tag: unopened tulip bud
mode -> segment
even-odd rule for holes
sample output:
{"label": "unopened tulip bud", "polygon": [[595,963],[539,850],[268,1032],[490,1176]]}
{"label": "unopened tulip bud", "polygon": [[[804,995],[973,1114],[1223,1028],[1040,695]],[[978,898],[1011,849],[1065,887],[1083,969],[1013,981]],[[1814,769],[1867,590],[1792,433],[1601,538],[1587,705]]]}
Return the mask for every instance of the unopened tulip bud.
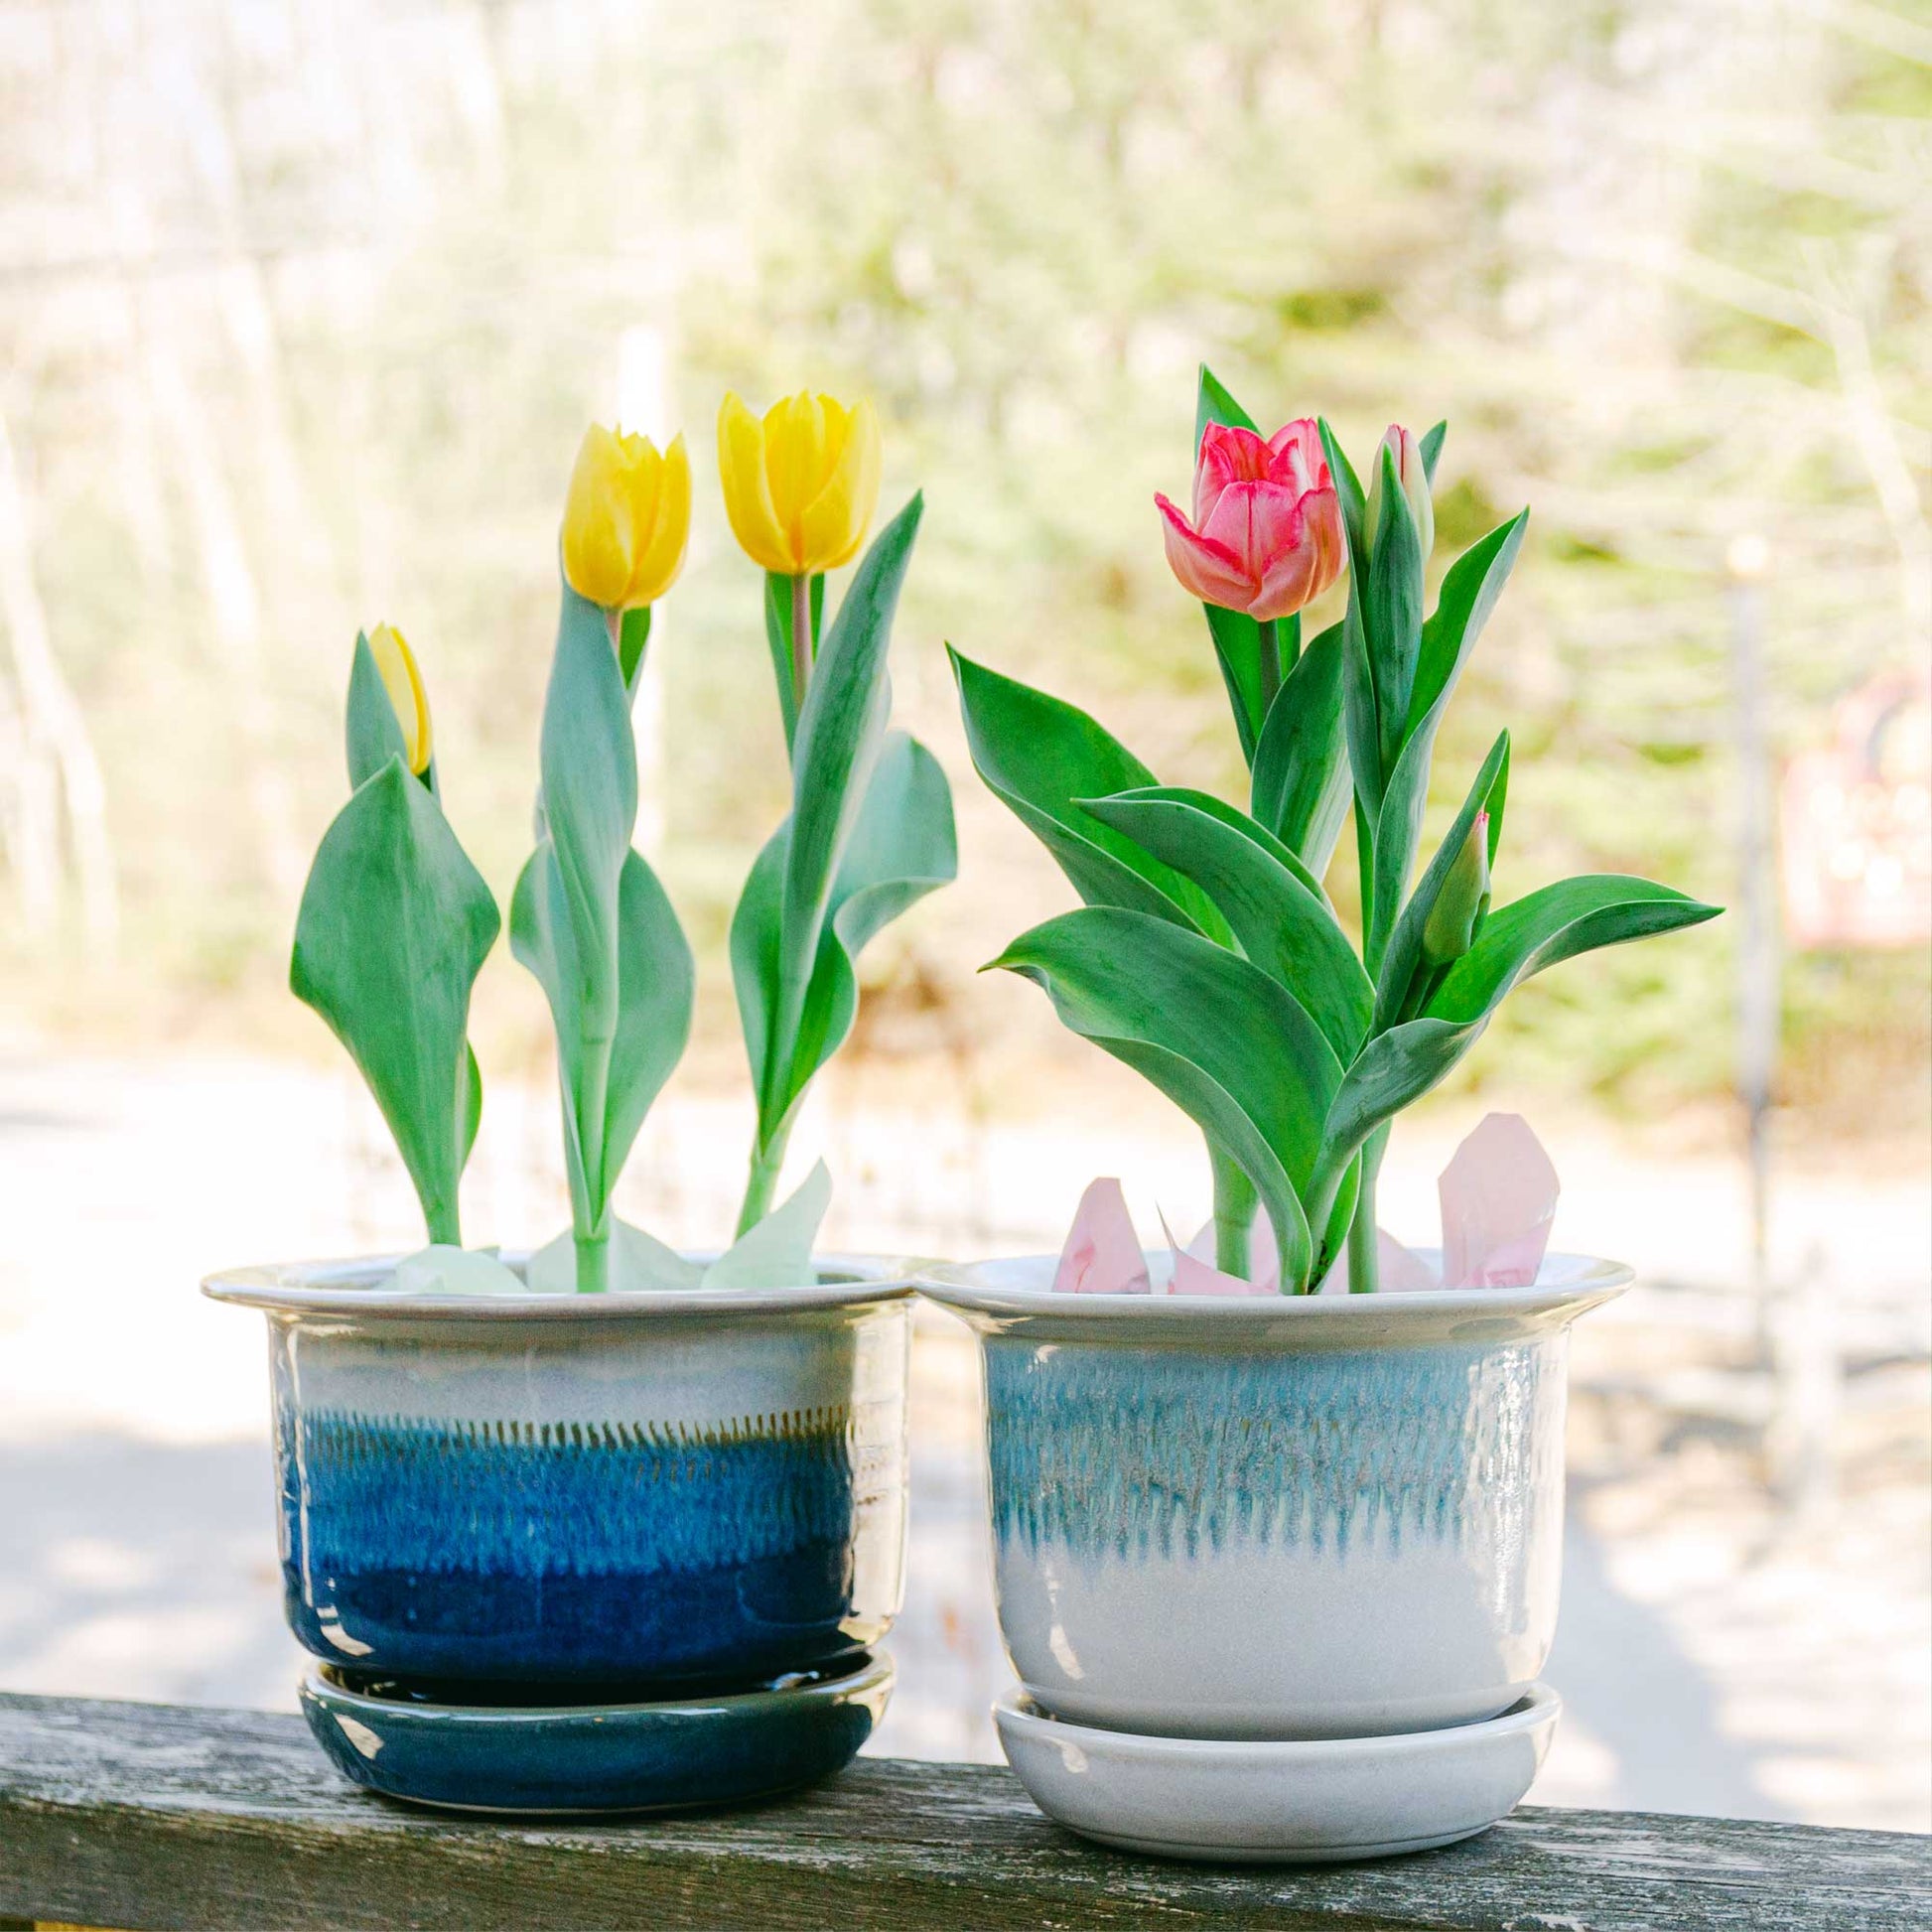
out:
{"label": "unopened tulip bud", "polygon": [[1399,483],[1411,509],[1417,531],[1421,556],[1426,562],[1433,550],[1434,534],[1433,498],[1425,465],[1416,437],[1406,427],[1390,425],[1378,450],[1364,519],[1364,539],[1371,552],[1381,523],[1385,498],[1383,449],[1390,454]]}
{"label": "unopened tulip bud", "polygon": [[1489,815],[1485,809],[1477,813],[1426,921],[1422,941],[1423,958],[1432,968],[1447,965],[1468,953],[1490,901],[1488,843]]}
{"label": "unopened tulip bud", "polygon": [[848,563],[858,553],[877,504],[881,479],[881,437],[877,415],[869,399],[848,407],[829,396],[805,391],[778,401],[760,419],[735,393],[726,396],[718,423],[721,479],[730,523],[740,545],[763,570],[789,576],[815,576]]}
{"label": "unopened tulip bud", "polygon": [[366,640],[401,731],[405,759],[411,772],[420,776],[429,766],[433,753],[432,731],[425,689],[412,651],[399,631],[384,622],[368,633]]}
{"label": "unopened tulip bud", "polygon": [[562,528],[562,556],[565,578],[578,595],[608,611],[623,611],[653,604],[668,590],[682,567],[691,524],[691,479],[683,439],[677,436],[661,455],[647,437],[593,425],[584,437],[570,483]]}

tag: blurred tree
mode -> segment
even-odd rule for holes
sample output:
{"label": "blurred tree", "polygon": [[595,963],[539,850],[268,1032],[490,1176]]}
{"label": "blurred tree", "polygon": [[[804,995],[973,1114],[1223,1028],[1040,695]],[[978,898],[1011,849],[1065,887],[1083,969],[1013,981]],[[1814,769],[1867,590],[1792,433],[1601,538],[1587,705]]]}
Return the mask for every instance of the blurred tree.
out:
{"label": "blurred tree", "polygon": [[[1568,869],[1629,867],[1723,898],[1732,872],[1722,555],[1740,530],[1767,539],[1776,734],[1795,746],[1850,682],[1926,653],[1932,31],[1867,0],[1206,0],[1184,9],[1076,0],[816,0],[809,6],[612,7],[176,0],[162,13],[38,9],[0,47],[7,175],[0,313],[50,636],[101,751],[109,819],[143,981],[181,990],[276,987],[292,900],[283,872],[339,787],[334,717],[355,623],[393,616],[422,647],[456,813],[500,888],[524,831],[557,503],[583,417],[614,407],[621,332],[648,321],[670,344],[671,389],[701,463],[699,537],[653,653],[668,688],[667,878],[709,950],[706,1007],[717,1005],[723,919],[783,777],[753,586],[723,535],[706,453],[718,393],[870,386],[888,413],[888,499],[920,480],[932,501],[899,654],[900,701],[963,777],[939,636],[1089,702],[1167,777],[1225,785],[1239,762],[1198,614],[1168,578],[1150,496],[1188,475],[1193,362],[1204,354],[1262,417],[1324,409],[1363,452],[1390,418],[1451,421],[1438,509],[1441,557],[1529,500],[1532,551],[1451,719],[1439,769],[1457,793],[1499,713],[1520,744],[1505,897]],[[1650,1103],[1721,1087],[1728,1071],[1726,937],[1533,986],[1475,1063]],[[1927,1051],[1923,962],[1838,958],[1792,968],[1797,1081],[1823,1101],[1837,1065],[1885,1066],[1895,1089]],[[962,783],[964,883],[909,926],[946,993],[1005,1026],[1020,996],[961,989],[996,940],[1064,897],[1035,854],[976,800]],[[0,941],[0,969],[46,1012],[72,996],[58,953]]]}

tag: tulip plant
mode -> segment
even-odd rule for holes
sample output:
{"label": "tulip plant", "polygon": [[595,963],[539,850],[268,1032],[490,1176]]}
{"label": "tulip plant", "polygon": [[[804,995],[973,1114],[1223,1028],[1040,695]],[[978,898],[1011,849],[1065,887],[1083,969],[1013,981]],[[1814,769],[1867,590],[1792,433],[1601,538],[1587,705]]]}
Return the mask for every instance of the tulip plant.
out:
{"label": "tulip plant", "polygon": [[[665,890],[631,843],[639,793],[631,714],[654,610],[681,570],[691,522],[691,473],[681,437],[660,453],[647,439],[594,426],[585,437],[570,483],[560,540],[561,616],[540,733],[536,843],[509,901],[510,950],[543,987],[556,1032],[572,1229],[528,1264],[531,1288],[776,1287],[809,1279],[809,1251],[830,1192],[822,1165],[782,1208],[771,1204],[791,1125],[811,1080],[849,1035],[858,1007],[857,956],[873,935],[956,871],[950,792],[934,759],[906,734],[888,730],[890,629],[921,513],[916,495],[875,539],[822,639],[825,574],[858,556],[878,499],[880,435],[873,408],[802,393],[757,419],[734,395],[720,417],[720,451],[729,520],[747,552],[767,571],[766,618],[791,767],[791,811],[755,861],[731,926],[732,966],[757,1096],[757,1128],[737,1243],[706,1268],[615,1219],[611,1194],[649,1108],[683,1054],[695,989],[692,955]],[[456,1193],[481,1113],[482,1081],[466,1037],[471,989],[499,928],[496,904],[442,814],[424,685],[408,645],[385,625],[356,643],[348,700],[349,801],[324,838],[299,914],[291,985],[344,1039],[380,1105],[419,1192],[432,1247],[403,1266],[413,1284],[483,1290],[522,1288],[492,1253],[463,1253]]]}
{"label": "tulip plant", "polygon": [[[1434,537],[1431,486],[1446,433],[1389,429],[1364,487],[1325,421],[1300,419],[1268,438],[1205,368],[1199,386],[1192,515],[1157,496],[1172,569],[1203,606],[1251,777],[1245,810],[1203,791],[1165,785],[1085,712],[953,653],[970,751],[986,784],[1041,839],[1086,904],[1020,935],[994,963],[1038,982],[1065,1024],[1150,1079],[1203,1130],[1213,1175],[1217,1267],[1258,1279],[1250,1244],[1258,1202],[1273,1232],[1283,1292],[1311,1292],[1346,1253],[1350,1288],[1376,1288],[1375,1182],[1393,1117],[1441,1081],[1473,1044],[1506,995],[1534,972],[1585,951],[1700,923],[1719,909],[1640,879],[1605,874],[1562,881],[1492,909],[1490,884],[1503,830],[1510,739],[1499,733],[1438,849],[1417,872],[1437,733],[1457,681],[1520,550],[1527,511],[1498,527],[1448,566],[1430,611],[1426,579]],[[1352,802],[1363,912],[1359,949],[1344,930],[1321,884]],[[1302,613],[1331,584],[1346,579],[1341,619],[1305,639]]]}

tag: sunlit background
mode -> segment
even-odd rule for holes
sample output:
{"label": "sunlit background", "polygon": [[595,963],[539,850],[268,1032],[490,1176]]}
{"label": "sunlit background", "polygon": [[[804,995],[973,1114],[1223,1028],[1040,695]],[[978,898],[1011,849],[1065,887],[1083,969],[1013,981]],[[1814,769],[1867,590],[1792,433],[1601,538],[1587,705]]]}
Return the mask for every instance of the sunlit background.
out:
{"label": "sunlit background", "polygon": [[[1529,548],[1455,702],[1438,760],[1446,813],[1499,723],[1516,735],[1502,898],[1573,870],[1636,870],[1732,908],[1713,927],[1564,968],[1522,992],[1454,1079],[1396,1133],[1382,1206],[1396,1234],[1432,1238],[1436,1173],[1483,1111],[1526,1112],[1565,1175],[1557,1242],[1634,1261],[1640,1288],[1579,1332],[1566,1614],[1551,1674],[1571,1711],[1538,1798],[1919,1829],[1932,1825],[1928,1470],[1932,536],[1932,18],[1873,0],[807,1],[784,7],[595,0],[7,0],[0,13],[0,1689],[290,1706],[297,1658],[278,1617],[259,1334],[194,1294],[211,1266],[415,1245],[413,1203],[370,1102],[283,975],[308,854],[344,794],[339,713],[356,626],[394,621],[424,662],[449,809],[501,897],[526,850],[563,481],[588,418],[689,436],[699,499],[690,568],[659,616],[640,718],[645,844],[701,952],[699,1038],[633,1157],[620,1203],[668,1239],[717,1242],[738,1196],[751,1121],[721,937],[752,855],[783,810],[785,766],[753,570],[731,543],[717,495],[713,421],[723,390],[870,392],[886,422],[886,504],[923,485],[929,508],[895,646],[897,704],[954,777],[963,876],[879,942],[859,1030],[794,1137],[794,1163],[832,1162],[836,1245],[965,1255],[1052,1247],[1096,1171],[1193,1227],[1208,1188],[1192,1130],[983,960],[1071,895],[966,763],[941,640],[1088,705],[1167,780],[1231,789],[1241,767],[1203,623],[1164,566],[1151,492],[1183,493],[1199,358],[1269,423],[1320,408],[1361,458],[1388,421],[1451,424],[1436,496],[1440,561],[1528,501]],[[961,1329],[926,1314],[917,1363],[913,1554],[889,1752],[995,1755],[985,1707],[1004,1681],[983,1546],[976,1371]],[[490,1095],[465,1201],[473,1240],[541,1241],[566,1221],[542,996],[500,948],[480,983],[476,1034]]]}

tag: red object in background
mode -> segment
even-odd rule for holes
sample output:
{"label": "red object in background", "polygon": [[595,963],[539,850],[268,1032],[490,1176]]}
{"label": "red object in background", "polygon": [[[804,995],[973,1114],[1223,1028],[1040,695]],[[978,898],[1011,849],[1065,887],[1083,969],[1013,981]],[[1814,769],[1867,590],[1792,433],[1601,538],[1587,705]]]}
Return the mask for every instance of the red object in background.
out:
{"label": "red object in background", "polygon": [[1781,780],[1779,805],[1785,931],[1788,944],[1801,949],[1899,948],[1932,942],[1932,693],[1924,682],[1889,676],[1861,687],[1834,707],[1835,744],[1791,759]]}

